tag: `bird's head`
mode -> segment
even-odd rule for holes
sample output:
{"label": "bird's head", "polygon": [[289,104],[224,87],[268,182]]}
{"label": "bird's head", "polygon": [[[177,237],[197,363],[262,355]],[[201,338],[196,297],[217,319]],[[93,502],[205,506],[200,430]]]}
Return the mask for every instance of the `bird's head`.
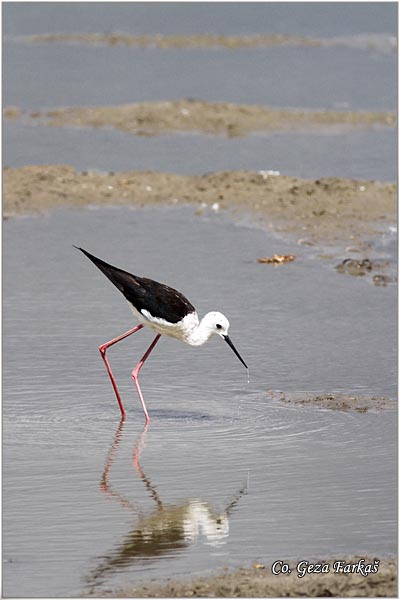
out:
{"label": "bird's head", "polygon": [[245,367],[248,368],[246,364],[237,351],[232,342],[228,334],[229,327],[230,325],[228,320],[222,313],[214,311],[206,314],[202,321],[203,326],[208,329],[211,335],[218,335],[224,339],[232,349],[233,351]]}
{"label": "bird's head", "polygon": [[213,311],[206,314],[203,320],[204,326],[208,328],[212,336],[213,335],[217,334],[222,337],[227,336],[230,324],[228,320],[222,313]]}

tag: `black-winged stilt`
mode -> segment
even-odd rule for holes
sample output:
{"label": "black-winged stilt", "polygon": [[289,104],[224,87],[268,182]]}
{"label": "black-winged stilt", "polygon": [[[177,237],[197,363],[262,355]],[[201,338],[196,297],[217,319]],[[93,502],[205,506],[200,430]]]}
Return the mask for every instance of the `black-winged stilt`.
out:
{"label": "black-winged stilt", "polygon": [[147,422],[150,420],[138,381],[138,375],[141,368],[162,335],[172,337],[193,346],[199,346],[205,343],[214,335],[219,335],[225,340],[245,367],[248,368],[246,364],[237,351],[228,335],[229,323],[228,319],[220,312],[208,312],[200,322],[195,308],[179,291],[150,279],[139,277],[113,266],[94,256],[82,248],[74,246],[86,255],[124,295],[139,323],[136,327],[103,344],[99,348],[117,398],[122,415],[126,414],[106,353],[106,349],[146,326],[158,333],[144,355],[133,370],[132,374]]}

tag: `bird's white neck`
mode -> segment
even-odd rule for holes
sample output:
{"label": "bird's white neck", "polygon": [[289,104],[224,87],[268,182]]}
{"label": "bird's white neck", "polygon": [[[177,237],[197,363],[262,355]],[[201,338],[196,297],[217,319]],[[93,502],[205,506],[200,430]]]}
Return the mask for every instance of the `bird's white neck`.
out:
{"label": "bird's white neck", "polygon": [[189,344],[193,346],[199,346],[203,344],[209,340],[216,332],[210,327],[210,322],[208,316],[209,313],[205,315],[201,321],[192,327],[192,328],[188,333],[185,341]]}

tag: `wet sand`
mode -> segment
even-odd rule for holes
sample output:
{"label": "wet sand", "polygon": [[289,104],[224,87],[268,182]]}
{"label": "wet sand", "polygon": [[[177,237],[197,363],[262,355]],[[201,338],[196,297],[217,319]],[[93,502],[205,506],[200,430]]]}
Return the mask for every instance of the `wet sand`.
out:
{"label": "wet sand", "polygon": [[295,404],[299,406],[312,406],[331,410],[348,411],[353,411],[363,413],[370,411],[380,411],[389,408],[394,409],[397,405],[395,401],[389,398],[383,397],[373,397],[350,395],[339,393],[334,393],[316,394],[305,392],[298,393],[277,391],[270,391],[266,394],[271,398],[277,398],[282,402],[288,404]]}
{"label": "wet sand", "polygon": [[157,135],[168,132],[195,132],[232,137],[247,135],[253,132],[311,130],[344,130],[358,128],[368,129],[375,126],[386,127],[395,127],[397,119],[395,112],[363,111],[347,111],[280,109],[263,106],[218,102],[208,102],[192,99],[184,99],[175,101],[147,102],[116,106],[63,108],[46,111],[38,111],[24,112],[17,107],[8,107],[4,109],[4,117],[11,119],[21,118],[39,121],[43,125],[60,127],[65,126],[102,128],[110,127],[137,135]]}
{"label": "wet sand", "polygon": [[285,45],[309,47],[355,47],[363,49],[376,49],[387,52],[395,52],[397,47],[395,36],[389,36],[383,41],[382,39],[374,40],[370,38],[366,39],[361,36],[350,37],[320,38],[281,34],[264,34],[239,36],[235,35],[212,35],[208,34],[186,35],[166,35],[158,34],[134,35],[115,32],[113,33],[82,33],[60,34],[42,34],[20,37],[21,41],[31,43],[55,43],[90,44],[95,45],[116,46],[120,45],[130,47],[155,47],[164,49],[173,48],[221,48],[233,50],[245,48],[262,48]]}
{"label": "wet sand", "polygon": [[234,36],[199,34],[195,35],[164,35],[160,34],[134,35],[114,32],[116,33],[83,33],[61,34],[41,34],[21,37],[20,39],[26,42],[41,43],[57,43],[88,44],[112,46],[120,45],[130,47],[155,47],[164,49],[173,48],[210,48],[219,47],[230,49],[265,47],[280,45],[298,45],[310,47],[321,46],[323,41],[317,39],[291,35],[268,35]]}
{"label": "wet sand", "polygon": [[[289,562],[293,572],[289,575],[274,575],[271,571],[271,565],[254,564],[252,568],[243,568],[232,571],[226,571],[207,577],[200,577],[189,579],[171,579],[162,583],[152,583],[135,586],[129,586],[112,592],[108,591],[102,592],[102,596],[107,597],[232,597],[323,597],[327,596],[344,597],[397,597],[397,562],[393,559],[387,559],[380,561],[378,573],[365,576],[358,573],[345,574],[341,573],[334,573],[332,567],[335,559],[328,561],[309,561],[314,563],[319,562],[329,562],[331,573],[308,573],[302,577],[298,577],[295,563]],[[360,557],[347,558],[347,563],[357,563]],[[364,560],[373,563],[374,558]]]}
{"label": "wet sand", "polygon": [[269,172],[234,171],[191,176],[166,173],[133,171],[116,173],[80,172],[68,166],[28,166],[20,168],[5,168],[3,175],[3,217],[8,218],[18,215],[42,212],[59,206],[118,205],[147,206],[196,204],[199,212],[208,206],[218,210],[229,210],[252,215],[261,225],[300,236],[302,243],[345,244],[351,243],[354,248],[362,248],[366,238],[376,235],[396,223],[397,193],[395,184],[337,178],[307,180],[284,176]]}

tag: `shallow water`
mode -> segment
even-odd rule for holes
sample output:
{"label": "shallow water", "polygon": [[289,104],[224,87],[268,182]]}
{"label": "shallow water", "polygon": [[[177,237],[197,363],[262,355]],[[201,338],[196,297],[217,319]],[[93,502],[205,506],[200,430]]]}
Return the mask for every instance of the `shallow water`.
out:
{"label": "shallow water", "polygon": [[262,3],[256,2],[242,3],[188,3],[174,2],[150,4],[146,2],[102,4],[95,9],[88,3],[82,2],[78,4],[66,3],[60,4],[42,3],[37,7],[26,2],[22,8],[10,3],[3,7],[4,20],[7,26],[7,33],[14,35],[72,31],[95,32],[121,32],[174,34],[178,32],[188,34],[201,33],[250,35],[256,33],[283,33],[316,37],[351,36],[368,33],[396,35],[397,31],[397,3],[362,2],[362,5],[350,1],[338,7],[335,2],[296,3]]}
{"label": "shallow water", "polygon": [[335,48],[274,47],[230,51],[226,49],[175,49],[108,47],[84,45],[47,44],[4,42],[4,105],[17,105],[24,109],[37,109],[83,105],[114,105],[135,102],[179,99],[188,97],[205,100],[269,105],[277,107],[347,109],[396,110],[397,94],[396,80],[397,66],[395,53],[388,54],[350,48]]}
{"label": "shallow water", "polygon": [[338,177],[386,181],[395,181],[397,177],[397,131],[389,129],[358,131],[273,133],[230,139],[205,135],[174,134],[151,137],[136,136],[118,131],[106,130],[48,128],[4,121],[3,134],[7,141],[3,153],[4,164],[13,168],[33,164],[68,164],[79,170],[99,169],[103,171],[140,170],[156,170],[186,174],[201,174],[212,171],[237,170],[274,170],[286,175],[309,178]]}
{"label": "shallow water", "polygon": [[[314,258],[313,249],[301,248],[257,228],[230,221],[225,215],[212,213],[196,218],[192,207],[183,209],[54,211],[50,216],[17,218],[4,223],[4,308],[3,511],[4,595],[9,596],[58,596],[105,589],[128,581],[207,571],[214,567],[288,558],[309,558],[357,552],[381,556],[396,553],[396,413],[347,414],[312,408],[289,407],[267,399],[266,389],[330,391],[396,396],[396,287],[377,288],[363,279],[341,276]],[[235,355],[217,339],[198,349],[163,338],[141,373],[141,384],[152,420],[148,431],[143,433],[143,418],[129,373],[151,340],[151,332],[140,332],[108,352],[128,412],[126,421],[120,424],[118,407],[97,350],[98,345],[133,326],[130,310],[117,290],[70,244],[79,244],[113,264],[164,281],[184,291],[202,314],[211,309],[223,310],[231,321],[231,337],[250,368],[250,382]],[[297,260],[277,268],[256,263],[256,257],[276,253],[297,253]]]}

